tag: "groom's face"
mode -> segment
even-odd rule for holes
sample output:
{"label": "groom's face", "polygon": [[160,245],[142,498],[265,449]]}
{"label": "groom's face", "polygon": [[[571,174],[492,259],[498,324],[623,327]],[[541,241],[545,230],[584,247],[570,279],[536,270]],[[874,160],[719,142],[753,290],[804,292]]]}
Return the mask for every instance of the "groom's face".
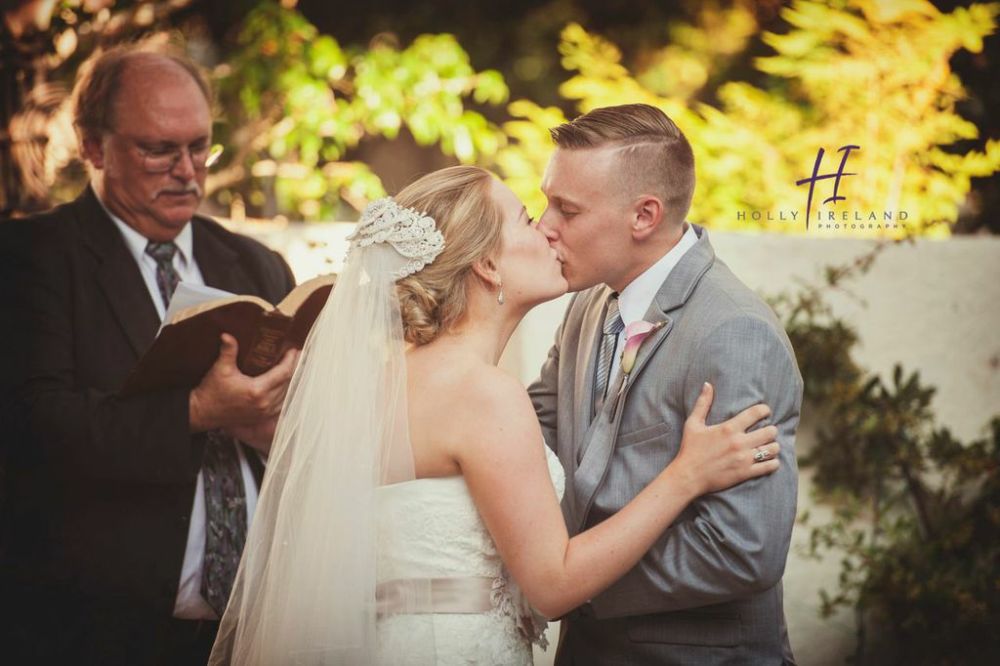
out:
{"label": "groom's face", "polygon": [[540,219],[539,226],[559,256],[570,291],[579,291],[601,283],[616,285],[629,269],[629,254],[631,250],[631,237],[627,221],[627,207],[620,186],[619,149],[613,147],[557,149],[550,161],[542,183],[542,189],[548,200],[547,208]]}

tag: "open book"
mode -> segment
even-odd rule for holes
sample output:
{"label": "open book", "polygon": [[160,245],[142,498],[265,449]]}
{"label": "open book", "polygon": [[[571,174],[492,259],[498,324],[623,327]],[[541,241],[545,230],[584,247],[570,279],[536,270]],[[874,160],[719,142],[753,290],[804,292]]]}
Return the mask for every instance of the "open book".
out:
{"label": "open book", "polygon": [[121,391],[122,395],[171,388],[194,388],[218,358],[221,332],[228,333],[237,339],[239,345],[237,363],[242,373],[253,376],[261,374],[276,364],[289,347],[302,348],[308,333],[323,307],[335,281],[335,275],[316,277],[296,287],[275,307],[260,297],[234,295],[208,287],[179,284],[156,339],[132,370]]}

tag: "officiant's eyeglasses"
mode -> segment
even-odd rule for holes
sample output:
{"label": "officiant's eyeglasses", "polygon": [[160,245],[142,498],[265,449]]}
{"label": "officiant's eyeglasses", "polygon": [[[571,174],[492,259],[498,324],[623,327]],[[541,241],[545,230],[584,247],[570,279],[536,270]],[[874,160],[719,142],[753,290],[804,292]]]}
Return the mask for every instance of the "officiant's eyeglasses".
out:
{"label": "officiant's eyeglasses", "polygon": [[189,154],[194,168],[199,170],[209,168],[217,162],[224,149],[220,144],[211,145],[207,143],[199,143],[188,146],[166,145],[150,147],[135,142],[138,149],[143,159],[143,167],[147,173],[164,173],[173,170],[181,159],[185,151]]}

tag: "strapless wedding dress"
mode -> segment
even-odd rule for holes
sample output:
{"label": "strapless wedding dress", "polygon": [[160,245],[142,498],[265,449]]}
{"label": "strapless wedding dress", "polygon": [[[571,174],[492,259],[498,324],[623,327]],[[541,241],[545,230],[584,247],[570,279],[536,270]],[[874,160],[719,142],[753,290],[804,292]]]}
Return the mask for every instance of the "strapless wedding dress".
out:
{"label": "strapless wedding dress", "polygon": [[[404,664],[422,662],[428,657],[427,644],[433,635],[434,660],[440,665],[531,665],[533,641],[546,648],[545,619],[532,610],[505,569],[496,548],[477,511],[463,477],[421,479],[379,488],[378,563],[380,589],[405,598],[405,585],[418,580],[418,585],[434,585],[434,612],[389,615],[378,621],[379,664]],[[561,500],[566,479],[557,457],[543,444],[553,484]]]}

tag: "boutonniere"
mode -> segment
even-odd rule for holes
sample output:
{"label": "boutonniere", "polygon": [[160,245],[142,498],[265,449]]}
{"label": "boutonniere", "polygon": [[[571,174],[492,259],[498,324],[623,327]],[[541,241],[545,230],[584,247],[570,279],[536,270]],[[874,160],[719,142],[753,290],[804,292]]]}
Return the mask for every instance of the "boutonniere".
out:
{"label": "boutonniere", "polygon": [[638,352],[642,344],[647,337],[664,326],[665,322],[660,322],[654,323],[643,321],[638,321],[630,324],[626,327],[625,334],[625,345],[622,353],[621,362],[621,369],[627,380],[634,367]]}
{"label": "boutonniere", "polygon": [[639,350],[644,341],[652,334],[664,326],[666,322],[659,322],[653,323],[645,321],[637,321],[628,325],[625,330],[625,344],[621,355],[620,368],[624,376],[616,400],[620,399],[628,386],[635,364]]}

